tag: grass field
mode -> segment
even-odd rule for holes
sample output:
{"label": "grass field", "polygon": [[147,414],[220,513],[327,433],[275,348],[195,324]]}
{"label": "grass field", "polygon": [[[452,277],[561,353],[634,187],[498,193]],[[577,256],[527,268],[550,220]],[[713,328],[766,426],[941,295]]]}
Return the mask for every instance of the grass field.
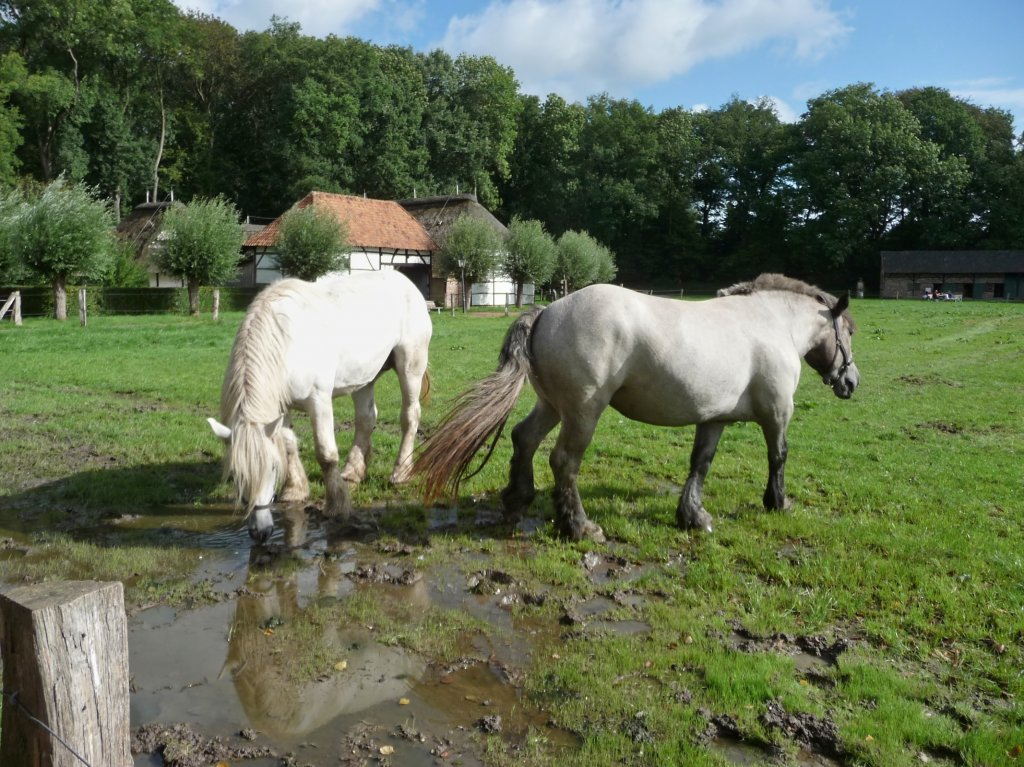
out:
{"label": "grass field", "polygon": [[[552,535],[546,443],[537,456],[539,526],[528,532],[464,525],[433,534],[411,488],[395,490],[386,483],[398,442],[396,381],[388,375],[378,387],[379,424],[370,478],[353,495],[357,506],[380,506],[383,534],[421,542],[425,563],[455,563],[468,551],[467,573],[485,567],[510,575],[522,593],[543,596],[513,606],[517,618],[543,625],[522,682],[525,696],[579,743],[555,753],[538,737],[513,748],[496,735],[482,744],[495,764],[703,764],[766,763],[865,765],[1006,765],[1024,762],[1024,531],[1024,304],[859,300],[851,308],[858,325],[853,349],[863,379],[852,401],[839,401],[806,365],[790,434],[786,485],[794,506],[788,513],[765,513],[759,505],[767,473],[764,443],[756,425],[728,427],[705,487],[705,504],[717,523],[712,536],[680,531],[674,526],[675,508],[688,463],[692,429],[667,430],[628,421],[608,410],[583,464],[579,488],[589,514],[609,535],[608,545],[568,544]],[[43,319],[0,328],[0,531],[10,555],[0,551],[0,576],[5,581],[82,577],[125,580],[130,604],[194,598],[188,556],[142,535],[99,547],[88,532],[125,514],[197,526],[223,524],[230,497],[220,480],[220,447],[204,421],[217,410],[220,382],[240,314],[216,322],[174,316],[92,317],[87,328]],[[431,352],[432,400],[424,412],[424,430],[437,422],[462,388],[493,370],[508,318],[437,314]],[[457,517],[465,521],[497,506],[511,453],[506,436],[486,468],[464,487]],[[581,604],[600,596],[615,604],[608,619],[639,622],[646,630],[626,632],[573,619]],[[305,421],[297,424],[316,499],[323,495]],[[351,439],[351,403],[338,400],[339,448]],[[526,415],[534,397],[528,390],[513,417]],[[752,747],[738,756],[720,743]]]}

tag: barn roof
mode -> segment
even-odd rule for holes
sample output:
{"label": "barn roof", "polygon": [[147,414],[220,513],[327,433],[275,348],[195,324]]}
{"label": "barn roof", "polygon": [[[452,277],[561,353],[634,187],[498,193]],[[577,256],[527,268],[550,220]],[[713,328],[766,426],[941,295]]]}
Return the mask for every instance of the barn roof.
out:
{"label": "barn roof", "polygon": [[[347,224],[349,244],[357,248],[420,251],[437,251],[437,246],[424,227],[397,202],[313,191],[297,203],[294,207],[302,208],[312,204],[316,210],[328,210]],[[264,229],[248,238],[242,247],[271,247],[276,244],[281,220],[279,216]]]}
{"label": "barn roof", "polygon": [[1013,273],[1024,272],[1024,250],[960,250],[938,251],[917,250],[913,251],[881,251],[881,265],[883,274],[906,273]]}
{"label": "barn roof", "polygon": [[476,194],[461,194],[399,200],[400,205],[419,221],[438,245],[443,246],[453,223],[463,215],[483,220],[502,235],[507,237],[508,229],[483,206],[478,203]]}

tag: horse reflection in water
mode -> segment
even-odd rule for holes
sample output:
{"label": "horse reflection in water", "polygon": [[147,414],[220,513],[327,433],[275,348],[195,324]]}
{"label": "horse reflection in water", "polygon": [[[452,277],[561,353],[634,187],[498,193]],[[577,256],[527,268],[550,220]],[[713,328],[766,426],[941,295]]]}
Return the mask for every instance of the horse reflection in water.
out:
{"label": "horse reflection in water", "polygon": [[[310,735],[340,716],[356,713],[387,701],[398,701],[425,673],[425,663],[413,654],[377,643],[368,629],[348,627],[338,617],[331,619],[330,601],[338,598],[342,585],[347,583],[337,562],[324,562],[319,572],[316,594],[301,596],[297,576],[254,578],[248,588],[252,592],[238,597],[222,676],[230,673],[240,702],[252,727],[273,738],[292,739]],[[430,597],[423,582],[404,588],[395,597],[426,611]],[[311,679],[303,657],[325,659],[317,677]],[[286,537],[291,539],[290,522],[304,515],[298,512],[285,518]],[[319,603],[315,613],[304,601]],[[345,669],[335,668],[343,660]]]}
{"label": "horse reflection in water", "polygon": [[784,470],[788,452],[787,435],[803,358],[840,399],[849,399],[860,382],[850,346],[854,325],[848,311],[848,295],[839,299],[803,282],[772,273],[722,290],[715,299],[693,302],[659,298],[608,285],[594,285],[521,315],[510,327],[501,350],[497,371],[464,393],[436,431],[425,442],[413,468],[423,483],[425,503],[445,494],[456,495],[475,453],[502,430],[528,377],[538,397],[534,409],[512,432],[513,452],[508,483],[501,497],[507,514],[514,516],[528,508],[534,496],[533,457],[542,440],[557,425],[562,424],[549,460],[554,477],[555,525],[560,532],[572,539],[603,540],[603,530],[586,516],[577,487],[577,475],[602,413],[609,405],[630,419],[665,427],[697,424],[689,475],[676,511],[679,526],[711,531],[713,520],[702,504],[702,487],[726,424],[750,420],[760,425],[768,450],[769,477],[762,504],[769,509],[785,508]]}
{"label": "horse reflection in water", "polygon": [[[227,446],[225,468],[234,481],[238,501],[245,507],[250,535],[261,544],[273,533],[272,507],[278,492],[284,502],[300,502],[309,497],[309,487],[288,413],[293,408],[305,411],[310,417],[316,458],[321,467],[326,494],[325,515],[347,517],[352,509],[346,482],[359,483],[365,478],[377,416],[374,394],[375,381],[388,370],[396,371],[402,396],[400,445],[390,482],[398,484],[409,480],[415,435],[420,421],[420,397],[429,390],[427,366],[432,324],[423,296],[408,278],[394,270],[363,272],[313,283],[290,279],[266,287],[252,303],[236,335],[221,392],[220,420],[207,419],[213,431]],[[334,429],[333,397],[350,394],[354,403],[355,436],[344,467],[340,468]]]}

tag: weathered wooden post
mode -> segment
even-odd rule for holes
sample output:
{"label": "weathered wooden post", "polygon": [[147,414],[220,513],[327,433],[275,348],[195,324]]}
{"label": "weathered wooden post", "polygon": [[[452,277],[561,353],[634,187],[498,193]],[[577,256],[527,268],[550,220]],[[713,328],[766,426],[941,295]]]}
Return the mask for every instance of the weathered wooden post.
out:
{"label": "weathered wooden post", "polygon": [[220,293],[219,289],[213,289],[213,303],[212,318],[215,322],[219,319],[220,297]]}
{"label": "weathered wooden post", "polygon": [[131,766],[127,620],[124,607],[123,588],[121,582],[67,581],[15,587],[0,596],[4,698],[0,734],[0,764],[32,767]]}
{"label": "weathered wooden post", "polygon": [[78,298],[79,312],[80,326],[85,327],[87,323],[86,290],[85,286],[78,289]]}
{"label": "weathered wooden post", "polygon": [[22,326],[21,298],[20,291],[15,291],[14,308],[14,322],[16,326]]}

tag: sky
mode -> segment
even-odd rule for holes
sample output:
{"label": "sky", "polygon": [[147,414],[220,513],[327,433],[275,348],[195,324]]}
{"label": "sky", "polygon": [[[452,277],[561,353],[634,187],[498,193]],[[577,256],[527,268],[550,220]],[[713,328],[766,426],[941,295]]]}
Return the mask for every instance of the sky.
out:
{"label": "sky", "polygon": [[303,34],[353,36],[381,45],[399,44],[423,53],[440,48],[451,54],[489,55],[513,70],[523,92],[542,97],[555,92],[570,101],[585,102],[588,96],[606,93],[615,98],[633,99],[657,112],[676,106],[691,110],[717,109],[734,97],[744,100],[771,99],[781,120],[795,122],[806,110],[808,100],[854,83],[867,82],[886,92],[926,86],[940,87],[979,106],[1002,108],[1013,114],[1018,135],[1024,128],[1024,0],[671,0],[174,0],[179,7],[217,16],[240,31],[268,29],[273,14],[301,25]]}

